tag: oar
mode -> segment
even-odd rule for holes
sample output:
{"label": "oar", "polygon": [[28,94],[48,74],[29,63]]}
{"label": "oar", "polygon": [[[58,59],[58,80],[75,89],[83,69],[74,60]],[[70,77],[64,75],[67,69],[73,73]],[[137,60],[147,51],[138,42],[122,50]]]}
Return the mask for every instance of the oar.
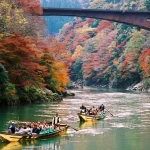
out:
{"label": "oar", "polygon": [[106,108],[107,113],[108,112],[113,116],[112,112],[111,114]]}
{"label": "oar", "polygon": [[69,125],[68,126],[76,131],[80,131],[79,130]]}
{"label": "oar", "polygon": [[75,130],[75,131],[79,131],[79,130],[63,122],[60,122],[64,124],[65,124],[69,127]]}

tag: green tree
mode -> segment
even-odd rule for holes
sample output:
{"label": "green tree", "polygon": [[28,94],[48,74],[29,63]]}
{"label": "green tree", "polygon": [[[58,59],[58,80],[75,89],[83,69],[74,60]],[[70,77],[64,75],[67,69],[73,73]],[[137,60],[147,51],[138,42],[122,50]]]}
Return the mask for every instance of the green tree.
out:
{"label": "green tree", "polygon": [[2,85],[8,82],[8,74],[6,70],[2,64],[0,62],[0,85]]}
{"label": "green tree", "polygon": [[145,3],[146,9],[150,11],[150,0],[145,0]]}

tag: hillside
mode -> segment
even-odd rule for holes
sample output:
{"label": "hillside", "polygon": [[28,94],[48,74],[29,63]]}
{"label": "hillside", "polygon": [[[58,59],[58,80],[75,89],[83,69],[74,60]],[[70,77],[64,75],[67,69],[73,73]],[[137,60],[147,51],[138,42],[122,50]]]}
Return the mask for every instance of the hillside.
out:
{"label": "hillside", "polygon": [[[142,85],[146,90],[150,85],[150,31],[145,30],[124,24],[107,21],[103,20],[88,18],[79,18],[75,17],[74,20],[66,24],[65,25],[60,32],[59,36],[59,40],[67,43],[68,48],[72,54],[72,59],[73,63],[70,69],[70,76],[71,80],[75,81],[84,79],[88,85],[95,85],[99,86],[101,85],[116,88],[127,88],[127,87],[143,81]],[[105,0],[97,1],[99,0],[94,0],[89,4],[89,8],[104,9],[111,9],[134,10],[150,10],[150,1],[146,0],[146,1],[141,0],[137,2],[133,0],[116,0],[114,5],[114,0]]]}
{"label": "hillside", "polygon": [[[44,7],[49,7],[66,8],[84,8],[88,6],[89,2],[89,0],[42,0],[40,1],[43,8]],[[50,34],[53,35],[58,34],[59,30],[63,27],[64,24],[72,20],[73,18],[74,17],[60,16],[51,16],[47,17],[43,17],[46,19],[46,26]]]}

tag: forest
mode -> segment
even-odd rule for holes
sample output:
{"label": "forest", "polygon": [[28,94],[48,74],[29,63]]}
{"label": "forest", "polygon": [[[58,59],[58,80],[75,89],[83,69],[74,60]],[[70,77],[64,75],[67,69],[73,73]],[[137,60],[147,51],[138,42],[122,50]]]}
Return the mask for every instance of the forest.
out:
{"label": "forest", "polygon": [[16,105],[20,104],[46,101],[61,100],[64,88],[67,84],[69,79],[67,74],[69,65],[71,64],[70,53],[67,49],[64,42],[59,42],[53,38],[48,38],[46,29],[45,24],[45,19],[38,16],[42,11],[41,6],[38,0],[18,0],[14,1],[8,0],[1,0],[0,3],[0,102],[1,106],[4,105]]}
{"label": "forest", "polygon": [[[60,31],[59,36],[58,34],[59,41],[67,43],[67,48],[71,51],[72,64],[69,70],[70,77],[72,81],[82,80],[86,81],[86,85],[92,86],[90,85],[98,86],[116,88],[123,88],[125,89],[136,84],[140,83],[140,87],[139,90],[143,90],[147,91],[150,86],[150,31],[138,28],[134,26],[118,23],[97,19],[87,18],[83,18],[75,17],[74,20],[64,25],[64,26]],[[150,11],[150,0],[142,0],[138,1],[132,0],[116,0],[114,5],[114,0],[92,0],[89,4],[88,8],[116,10],[125,10]]]}
{"label": "forest", "polygon": [[[51,1],[51,5],[47,1],[31,0],[1,0],[0,3],[0,105],[15,105],[27,103],[38,103],[48,101],[62,100],[62,97],[65,91],[65,88],[70,80],[75,82],[79,80],[84,81],[87,86],[99,86],[113,88],[123,88],[125,89],[140,83],[140,90],[148,91],[150,87],[150,31],[138,28],[134,26],[97,19],[76,17],[72,18],[65,18],[62,22],[58,22],[54,24],[55,20],[39,17],[42,13],[42,9],[41,6],[60,6],[58,5],[72,7],[72,5],[68,2],[64,5],[63,0],[61,4],[57,1]],[[116,0],[114,5],[114,0],[94,0],[90,1],[80,0],[73,0],[72,2],[77,7],[83,8],[110,9],[149,11],[150,9],[150,0],[139,0],[138,2],[134,0]],[[54,32],[57,36],[53,37],[48,29]],[[61,30],[59,30],[64,22],[65,24]]]}

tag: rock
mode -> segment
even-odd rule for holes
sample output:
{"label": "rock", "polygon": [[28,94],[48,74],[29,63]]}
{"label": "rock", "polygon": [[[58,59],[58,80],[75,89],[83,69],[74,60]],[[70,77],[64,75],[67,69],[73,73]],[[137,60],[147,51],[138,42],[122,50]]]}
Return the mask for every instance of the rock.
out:
{"label": "rock", "polygon": [[75,96],[75,94],[73,93],[68,93],[67,96]]}
{"label": "rock", "polygon": [[141,82],[130,86],[125,90],[130,90],[139,91],[146,92],[150,92],[150,88],[145,87],[144,83],[141,81]]}

